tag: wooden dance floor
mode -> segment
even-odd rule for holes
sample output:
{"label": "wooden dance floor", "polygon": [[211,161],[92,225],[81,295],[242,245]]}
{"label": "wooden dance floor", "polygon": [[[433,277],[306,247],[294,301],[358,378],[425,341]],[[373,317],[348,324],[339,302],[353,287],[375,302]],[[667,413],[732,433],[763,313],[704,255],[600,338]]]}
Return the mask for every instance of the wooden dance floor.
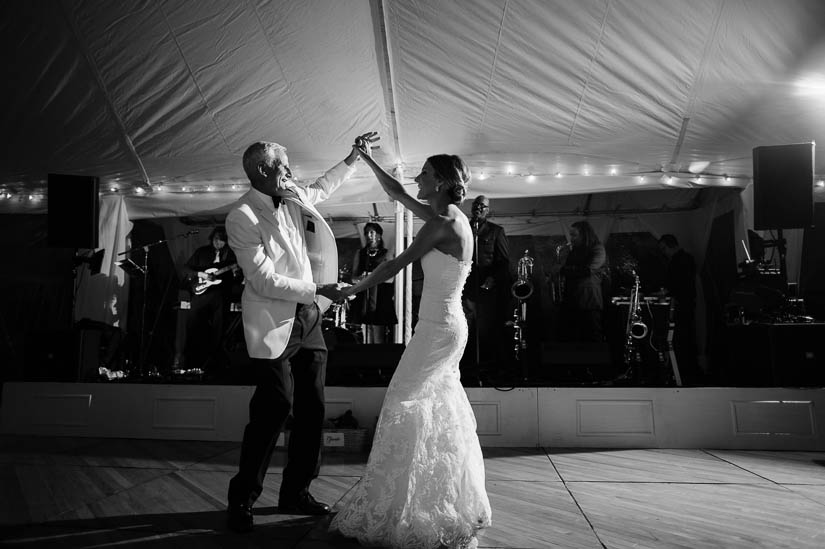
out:
{"label": "wooden dance floor", "polygon": [[[734,451],[730,450],[616,450],[484,448],[494,525],[480,538],[479,547],[516,548],[821,548],[825,545],[825,452]],[[225,490],[238,460],[238,442],[212,442],[1,436],[0,443],[0,546],[28,548],[71,547],[268,548],[356,548],[357,543],[326,533],[329,520],[281,514],[275,508],[284,452],[276,453],[263,495],[255,508],[256,530],[241,536],[225,530]],[[313,483],[313,494],[321,501],[335,503],[345,496],[362,475],[366,455],[327,454],[319,479]]]}

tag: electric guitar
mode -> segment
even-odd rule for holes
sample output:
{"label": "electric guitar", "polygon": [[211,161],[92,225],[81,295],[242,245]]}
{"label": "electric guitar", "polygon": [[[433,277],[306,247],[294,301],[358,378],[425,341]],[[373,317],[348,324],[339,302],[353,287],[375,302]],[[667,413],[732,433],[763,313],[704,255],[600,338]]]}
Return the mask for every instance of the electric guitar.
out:
{"label": "electric guitar", "polygon": [[213,285],[221,284],[222,280],[219,276],[237,267],[237,263],[220,268],[210,268],[202,271],[210,277],[208,278],[201,278],[199,275],[193,282],[191,290],[193,294],[198,295],[202,294]]}

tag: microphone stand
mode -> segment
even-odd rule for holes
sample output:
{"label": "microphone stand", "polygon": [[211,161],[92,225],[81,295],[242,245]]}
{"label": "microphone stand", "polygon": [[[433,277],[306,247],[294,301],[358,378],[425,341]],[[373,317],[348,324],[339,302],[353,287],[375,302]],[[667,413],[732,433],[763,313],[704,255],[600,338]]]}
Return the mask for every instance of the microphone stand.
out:
{"label": "microphone stand", "polygon": [[479,283],[478,243],[479,221],[477,217],[471,218],[471,227],[473,231],[474,243],[472,263],[473,275],[473,285],[475,296],[473,307],[474,341],[474,358],[476,374],[478,375],[479,386],[481,386],[480,357],[480,346],[479,335],[480,335],[478,314],[481,289]]}
{"label": "microphone stand", "polygon": [[[138,358],[138,370],[141,378],[145,377],[145,364],[148,353],[148,349],[144,349],[145,320],[148,297],[149,251],[154,247],[168,242],[175,239],[188,237],[193,234],[197,234],[198,230],[194,230],[176,236],[174,239],[163,239],[118,253],[118,256],[131,254],[133,252],[140,250],[144,250],[143,265],[139,266],[129,257],[118,263],[128,274],[140,274],[143,279],[143,290],[140,323]],[[123,266],[128,264],[128,268]]]}

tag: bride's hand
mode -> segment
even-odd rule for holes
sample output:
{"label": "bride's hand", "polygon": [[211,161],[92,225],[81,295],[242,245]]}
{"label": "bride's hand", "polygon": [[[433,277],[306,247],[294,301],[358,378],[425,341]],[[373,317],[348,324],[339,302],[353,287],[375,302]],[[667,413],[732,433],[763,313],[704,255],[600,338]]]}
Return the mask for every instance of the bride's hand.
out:
{"label": "bride's hand", "polygon": [[376,149],[380,148],[380,145],[372,145],[381,139],[377,132],[373,131],[374,132],[368,132],[355,138],[354,146],[362,156],[367,156],[372,157],[372,149]]}

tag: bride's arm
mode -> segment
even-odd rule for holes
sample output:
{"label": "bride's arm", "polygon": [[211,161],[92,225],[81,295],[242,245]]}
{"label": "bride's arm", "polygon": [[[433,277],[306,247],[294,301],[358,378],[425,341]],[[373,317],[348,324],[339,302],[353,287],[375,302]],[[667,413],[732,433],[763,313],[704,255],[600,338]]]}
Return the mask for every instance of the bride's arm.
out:
{"label": "bride's arm", "polygon": [[379,264],[371,274],[359,282],[342,290],[343,297],[348,297],[377,285],[391,278],[409,264],[418,259],[437,245],[445,235],[445,223],[441,217],[436,216],[426,222],[414,239],[410,246],[395,258]]}
{"label": "bride's arm", "polygon": [[423,220],[428,221],[436,215],[431,208],[426,204],[418,200],[405,191],[401,183],[394,177],[388,173],[380,166],[375,161],[365,149],[360,149],[362,158],[375,174],[378,181],[384,190],[391,198],[400,202],[417,216]]}

